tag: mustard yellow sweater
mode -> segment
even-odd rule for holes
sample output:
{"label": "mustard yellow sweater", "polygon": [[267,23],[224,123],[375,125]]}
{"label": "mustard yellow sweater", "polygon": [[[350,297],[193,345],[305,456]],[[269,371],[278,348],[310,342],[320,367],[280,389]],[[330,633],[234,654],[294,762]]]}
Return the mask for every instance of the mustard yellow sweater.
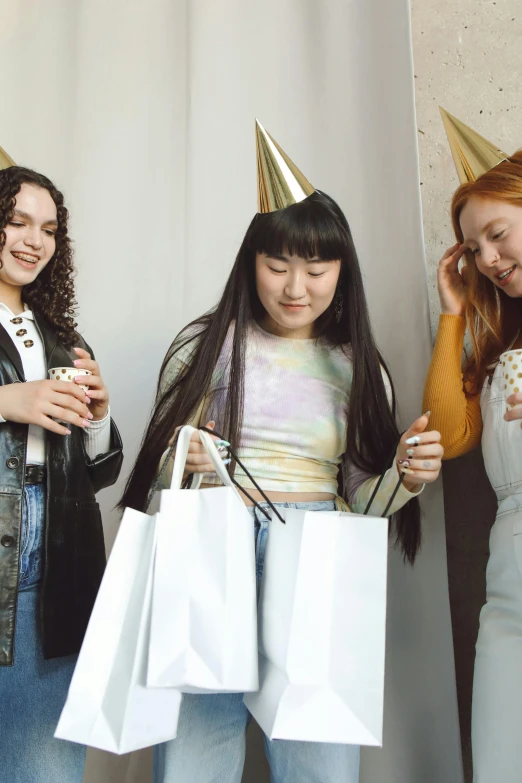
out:
{"label": "mustard yellow sweater", "polygon": [[462,356],[466,324],[464,317],[442,314],[439,323],[439,327],[431,363],[426,380],[422,409],[431,411],[430,428],[441,432],[443,446],[445,450],[444,459],[451,459],[462,455],[470,451],[480,443],[482,428],[482,422],[480,406],[480,393],[469,397],[464,393],[462,367]]}

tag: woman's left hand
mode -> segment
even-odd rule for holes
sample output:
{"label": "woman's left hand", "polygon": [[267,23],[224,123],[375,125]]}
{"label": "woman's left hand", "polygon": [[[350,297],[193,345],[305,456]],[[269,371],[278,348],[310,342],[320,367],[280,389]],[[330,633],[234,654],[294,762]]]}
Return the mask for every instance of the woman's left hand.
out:
{"label": "woman's left hand", "polygon": [[438,431],[426,431],[429,419],[429,414],[422,414],[402,436],[396,455],[397,472],[406,474],[403,484],[408,489],[414,491],[422,484],[435,482],[440,473],[444,450],[440,442],[441,436]]}
{"label": "woman's left hand", "polygon": [[79,385],[89,386],[87,393],[89,409],[93,415],[93,421],[102,419],[106,416],[109,404],[109,397],[108,390],[104,383],[100,373],[98,363],[92,359],[89,353],[83,349],[75,347],[74,351],[79,358],[72,363],[76,368],[90,370],[93,375],[79,375],[75,377],[75,382]]}
{"label": "woman's left hand", "polygon": [[[518,406],[508,410],[504,415],[504,419],[507,421],[511,421],[519,419],[522,419],[522,393],[518,392],[511,395],[506,399],[506,403],[510,405]],[[522,428],[522,421],[520,425]]]}

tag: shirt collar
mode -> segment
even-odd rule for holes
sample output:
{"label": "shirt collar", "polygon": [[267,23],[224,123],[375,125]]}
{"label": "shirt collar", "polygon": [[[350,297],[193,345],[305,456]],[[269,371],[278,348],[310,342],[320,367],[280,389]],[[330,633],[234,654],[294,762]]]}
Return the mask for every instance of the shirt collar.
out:
{"label": "shirt collar", "polygon": [[0,303],[0,312],[9,316],[9,320],[16,317],[21,317],[25,319],[34,321],[34,317],[33,313],[24,302],[24,311],[18,315],[14,314],[8,306],[1,302]]}

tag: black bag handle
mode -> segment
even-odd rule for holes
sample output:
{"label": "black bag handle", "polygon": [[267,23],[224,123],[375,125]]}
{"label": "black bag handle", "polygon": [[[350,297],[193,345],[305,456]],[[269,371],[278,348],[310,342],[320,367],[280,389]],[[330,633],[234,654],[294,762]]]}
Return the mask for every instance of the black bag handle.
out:
{"label": "black bag handle", "polygon": [[[263,490],[259,486],[248,470],[229,446],[227,449],[230,455],[243,471],[253,484],[255,488],[261,495],[270,508],[283,524],[286,522]],[[258,510],[266,516],[269,521],[271,521],[270,514],[255,501],[244,487],[242,487],[231,475],[231,480],[238,489],[243,492]],[[209,429],[205,427],[200,427],[201,430],[222,440],[226,440],[224,437],[214,430]]]}
{"label": "black bag handle", "polygon": [[[387,471],[393,464],[395,460],[395,456],[398,447],[398,443],[394,448],[391,456],[386,463],[388,467],[386,469],[381,475],[375,487],[364,511],[363,514],[367,516]],[[382,515],[383,518],[387,516],[388,511],[392,504],[405,478],[406,474],[401,473],[393,492],[386,506]]]}

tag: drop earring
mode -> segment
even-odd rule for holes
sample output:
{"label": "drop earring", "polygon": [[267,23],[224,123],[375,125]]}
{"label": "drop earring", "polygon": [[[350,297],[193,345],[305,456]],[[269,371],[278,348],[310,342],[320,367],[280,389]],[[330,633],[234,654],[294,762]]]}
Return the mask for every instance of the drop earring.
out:
{"label": "drop earring", "polygon": [[338,324],[341,320],[343,311],[343,299],[344,301],[343,295],[341,289],[338,289],[335,296],[334,303],[334,307],[335,319]]}

